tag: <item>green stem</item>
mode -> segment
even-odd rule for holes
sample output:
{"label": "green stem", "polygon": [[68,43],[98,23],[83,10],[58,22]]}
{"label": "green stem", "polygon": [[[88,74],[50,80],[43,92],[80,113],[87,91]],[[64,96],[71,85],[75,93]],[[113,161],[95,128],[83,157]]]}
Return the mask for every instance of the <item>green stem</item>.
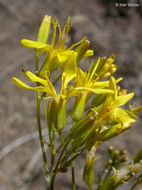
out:
{"label": "green stem", "polygon": [[65,142],[63,137],[60,131],[59,133],[58,133],[61,141],[64,146],[65,144]]}
{"label": "green stem", "polygon": [[56,173],[61,160],[63,155],[65,151],[67,146],[68,146],[69,142],[70,141],[67,141],[63,148],[63,149],[60,155],[55,167],[54,172]]}
{"label": "green stem", "polygon": [[39,55],[40,54],[36,53],[36,62],[35,60],[36,67],[36,75],[38,75],[39,69]]}
{"label": "green stem", "polygon": [[[47,111],[45,99],[43,99],[43,105],[46,121],[46,123],[47,125],[49,138],[51,150],[51,162],[50,173],[52,170],[54,165],[55,155],[55,149],[54,145],[55,141],[55,131],[53,130],[51,131],[51,130],[52,126],[48,126],[47,117]],[[51,136],[51,132],[53,133]]]}
{"label": "green stem", "polygon": [[111,166],[106,174],[105,179],[104,177],[103,183],[107,180],[112,170],[112,166]]}
{"label": "green stem", "polygon": [[[39,135],[40,145],[42,153],[42,154],[44,165],[46,176],[48,176],[48,168],[46,156],[44,145],[43,139],[41,126],[40,115],[40,99],[41,101],[40,97],[40,93],[41,92],[37,91],[37,108],[36,106],[37,118],[38,129]],[[36,73],[38,76],[38,68],[39,56],[36,52]]]}
{"label": "green stem", "polygon": [[139,183],[137,181],[131,188],[130,190],[134,190]]}
{"label": "green stem", "polygon": [[39,134],[40,144],[42,152],[43,159],[44,163],[45,173],[46,171],[46,177],[48,173],[48,170],[47,161],[46,157],[44,145],[42,133],[41,127],[40,116],[40,93],[38,90],[37,95],[37,116],[38,130]]}
{"label": "green stem", "polygon": [[75,165],[75,161],[73,160],[71,164],[72,170],[72,189],[75,190],[76,190],[75,181],[75,173],[74,169]]}
{"label": "green stem", "polygon": [[55,155],[55,145],[54,147],[55,139],[55,132],[53,129],[52,133],[53,133],[51,140],[51,169],[50,170],[52,171],[54,165]]}
{"label": "green stem", "polygon": [[43,107],[46,121],[46,123],[48,131],[49,139],[51,145],[51,133],[49,125],[48,127],[47,115],[47,111],[45,99],[43,99]]}
{"label": "green stem", "polygon": [[43,99],[43,105],[46,122],[46,126],[47,124],[49,138],[51,150],[51,162],[50,173],[52,170],[54,165],[55,155],[55,149],[54,145],[55,137],[55,133],[53,129],[52,131],[53,135],[51,135],[51,126],[48,126],[47,115],[47,109],[45,99]]}
{"label": "green stem", "polygon": [[54,184],[55,178],[57,174],[58,173],[53,173],[51,180],[50,190],[54,190]]}

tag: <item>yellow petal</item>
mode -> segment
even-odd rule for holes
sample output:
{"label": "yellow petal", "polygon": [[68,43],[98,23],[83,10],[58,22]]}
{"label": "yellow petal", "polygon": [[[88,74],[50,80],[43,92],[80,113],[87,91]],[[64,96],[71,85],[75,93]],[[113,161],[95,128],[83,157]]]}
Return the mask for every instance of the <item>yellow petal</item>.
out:
{"label": "yellow petal", "polygon": [[97,89],[93,88],[95,89],[91,88],[82,87],[78,87],[74,89],[77,91],[82,92],[88,91],[98,94],[112,94],[115,92],[113,90],[107,89],[103,89],[97,88],[99,89],[95,88]]}
{"label": "yellow petal", "polygon": [[[97,88],[98,87],[102,88],[105,87],[109,87],[109,81],[99,81],[97,82],[96,82],[94,86]],[[122,80],[121,76],[120,78],[116,79],[116,85],[118,83]]]}
{"label": "yellow petal", "polygon": [[111,115],[115,118],[116,118],[117,121],[124,123],[135,122],[136,121],[136,117],[132,112],[125,110],[121,108],[117,108],[113,110],[110,112],[110,116]]}
{"label": "yellow petal", "polygon": [[113,107],[114,106],[118,107],[116,106],[122,106],[126,104],[134,95],[134,93],[130,93],[126,95],[118,96],[116,97],[113,103]]}
{"label": "yellow petal", "polygon": [[46,91],[54,97],[56,97],[56,92],[54,88],[54,87],[50,81],[48,77],[46,77],[46,80],[41,78],[37,76],[31,72],[27,70],[24,70],[25,75],[33,82],[38,82],[44,86],[46,87]]}
{"label": "yellow petal", "polygon": [[14,77],[13,76],[12,80],[16,85],[23,89],[30,89],[38,91],[40,91],[48,93],[46,88],[41,86],[35,87],[31,87],[20,80],[18,78]]}
{"label": "yellow petal", "polygon": [[30,40],[26,39],[22,39],[21,41],[21,45],[28,48],[33,49],[39,50],[43,52],[44,50],[45,52],[48,47],[48,45],[44,43]]}
{"label": "yellow petal", "polygon": [[109,84],[110,90],[111,88],[114,92],[114,97],[118,96],[117,95],[117,89],[116,82],[115,78],[111,76],[109,82]]}
{"label": "yellow petal", "polygon": [[92,50],[87,50],[87,51],[84,56],[84,58],[86,58],[94,55],[94,51]]}
{"label": "yellow petal", "polygon": [[76,59],[77,53],[73,52],[66,63],[65,62],[63,67],[62,82],[62,87],[65,88],[66,88],[68,84],[76,75],[76,69],[77,71],[76,63]]}
{"label": "yellow petal", "polygon": [[48,85],[47,81],[37,76],[31,72],[27,70],[23,70],[24,74],[33,82],[38,82],[42,84],[44,86],[48,86]]}
{"label": "yellow petal", "polygon": [[[68,50],[66,51],[62,51],[58,53],[57,52],[58,61],[62,63],[66,62],[73,53],[73,51],[72,50]],[[63,64],[62,64],[58,66],[61,66],[61,69],[63,69]]]}

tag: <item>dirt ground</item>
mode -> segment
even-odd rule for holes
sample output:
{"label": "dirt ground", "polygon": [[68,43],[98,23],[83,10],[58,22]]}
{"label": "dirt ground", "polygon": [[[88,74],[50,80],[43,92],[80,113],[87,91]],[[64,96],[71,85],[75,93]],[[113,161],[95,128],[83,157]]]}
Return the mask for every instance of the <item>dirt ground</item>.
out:
{"label": "dirt ground", "polygon": [[[117,75],[123,77],[124,81],[121,83],[122,87],[127,88],[129,92],[135,92],[134,104],[142,104],[142,15],[142,5],[139,4],[139,9],[127,7],[128,8],[116,7],[113,1],[97,0],[39,0],[0,0],[0,87],[0,190],[39,190],[45,189],[45,185],[44,176],[42,172],[42,162],[39,160],[40,156],[38,139],[33,134],[37,129],[35,115],[35,93],[31,91],[25,91],[20,89],[11,82],[11,77],[16,76],[25,80],[21,72],[22,68],[34,70],[34,53],[20,46],[20,40],[24,38],[36,40],[36,35],[42,17],[47,14],[57,18],[63,26],[68,16],[71,16],[72,28],[68,38],[68,43],[73,43],[79,41],[83,36],[87,36],[92,43],[91,47],[95,52],[95,59],[99,56],[108,56],[113,53],[116,54],[116,62],[118,69]],[[106,148],[109,144],[113,144],[117,148],[125,148],[128,150],[130,159],[141,147],[142,143],[142,121],[139,117],[137,124],[133,125],[131,129],[110,142],[103,145],[97,153],[105,157]],[[30,134],[34,136],[32,140],[15,149],[10,153],[5,156],[1,157],[3,148],[23,136]],[[71,184],[70,180],[71,174],[69,172],[57,178],[55,189],[62,190],[67,190],[71,189]],[[82,175],[83,155],[77,162],[77,169],[76,174],[78,190],[83,190],[87,189],[82,182]],[[97,162],[95,166],[97,172],[102,163]],[[125,190],[130,189],[128,184],[119,188]],[[86,69],[86,63],[84,63],[83,68]]]}

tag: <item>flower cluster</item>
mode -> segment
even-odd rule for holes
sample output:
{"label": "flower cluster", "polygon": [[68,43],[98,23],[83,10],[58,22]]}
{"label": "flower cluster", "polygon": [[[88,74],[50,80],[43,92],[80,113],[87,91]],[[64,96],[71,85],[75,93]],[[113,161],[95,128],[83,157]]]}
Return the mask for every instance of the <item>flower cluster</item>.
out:
{"label": "flower cluster", "polygon": [[[53,189],[54,180],[58,172],[65,172],[70,165],[72,165],[72,176],[74,176],[73,162],[84,150],[88,150],[85,167],[84,166],[83,180],[91,190],[94,178],[94,163],[96,159],[94,155],[96,148],[102,143],[118,135],[129,128],[134,121],[135,123],[138,113],[142,110],[142,106],[135,108],[131,105],[127,110],[125,105],[130,101],[134,95],[134,93],[127,93],[127,89],[121,89],[118,83],[123,79],[121,78],[115,79],[113,75],[116,71],[115,59],[115,55],[111,55],[110,57],[99,57],[96,61],[92,60],[91,65],[88,71],[83,71],[79,66],[81,60],[94,55],[94,51],[89,49],[90,47],[90,43],[86,36],[79,41],[69,47],[64,46],[71,26],[69,22],[70,18],[69,17],[62,31],[57,20],[53,19],[49,16],[46,15],[41,23],[36,42],[35,41],[23,39],[21,41],[22,46],[35,50],[36,56],[35,74],[28,70],[22,69],[23,73],[36,85],[30,86],[16,77],[12,77],[12,81],[21,88],[33,90],[37,91],[37,119],[40,144],[44,163],[45,173],[47,180],[47,189]],[[42,99],[48,130],[51,159],[51,164],[48,168],[48,159],[47,159],[42,135],[40,117],[40,103]],[[62,133],[65,127],[68,116],[72,119],[72,126],[67,128],[67,135],[63,138]],[[68,114],[66,108],[69,101],[74,95],[75,99],[73,105],[70,105],[71,110]],[[52,82],[51,77],[55,70],[61,70],[59,76]],[[56,136],[60,137],[61,145],[55,150],[55,142]],[[43,64],[39,65],[39,56],[44,53],[45,57]],[[58,93],[55,87],[55,83],[61,79],[61,85]],[[55,166],[55,158],[54,157],[62,147],[62,150]],[[107,186],[100,185],[102,190]],[[73,178],[73,190],[74,188],[74,177]],[[49,40],[51,35],[51,41]],[[118,182],[121,181],[117,179]]]}
{"label": "flower cluster", "polygon": [[[68,134],[74,148],[78,148],[84,144],[87,149],[89,149],[97,142],[103,142],[121,133],[130,127],[131,123],[136,121],[136,114],[131,110],[127,110],[120,107],[124,105],[134,96],[134,93],[127,94],[125,89],[121,89],[117,84],[123,79],[121,78],[115,79],[112,75],[116,72],[116,65],[114,64],[115,56],[113,55],[108,58],[103,57],[99,57],[96,62],[92,61],[91,65],[88,72],[81,70],[78,65],[82,59],[95,55],[94,54],[93,50],[89,50],[90,44],[86,36],[77,43],[67,48],[64,44],[67,38],[68,33],[70,29],[69,18],[67,21],[62,31],[60,26],[57,21],[51,19],[51,17],[46,15],[43,20],[38,35],[37,40],[35,41],[25,39],[21,40],[21,44],[26,47],[31,49],[35,49],[37,57],[44,52],[46,53],[45,59],[39,70],[34,74],[27,70],[23,70],[24,74],[28,77],[30,81],[35,82],[36,86],[32,87],[26,84],[14,76],[12,79],[15,84],[24,89],[30,89],[42,92],[47,95],[42,97],[49,99],[47,110],[47,119],[49,127],[53,126],[59,133],[66,127],[66,105],[68,101],[72,96],[76,97],[71,113],[70,113],[73,121],[73,125]],[[58,94],[50,80],[51,74],[59,67],[61,70],[61,86],[60,91]],[[51,27],[52,25],[53,31],[52,38],[50,43],[47,43]],[[86,104],[91,98],[93,99],[90,107],[86,109]]]}

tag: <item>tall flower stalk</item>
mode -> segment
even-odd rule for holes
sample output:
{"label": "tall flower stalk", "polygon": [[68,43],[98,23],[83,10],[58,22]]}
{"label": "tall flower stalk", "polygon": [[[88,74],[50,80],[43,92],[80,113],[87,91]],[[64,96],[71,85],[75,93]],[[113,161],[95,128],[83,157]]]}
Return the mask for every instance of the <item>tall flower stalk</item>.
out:
{"label": "tall flower stalk", "polygon": [[[47,178],[47,190],[54,190],[54,182],[58,173],[65,172],[67,171],[68,167],[72,167],[72,189],[76,190],[75,177],[75,159],[86,150],[87,152],[86,162],[83,175],[83,179],[90,190],[92,189],[94,178],[94,163],[97,158],[95,156],[96,149],[104,142],[120,134],[131,127],[131,123],[135,122],[138,114],[141,110],[141,106],[137,108],[130,107],[129,109],[125,109],[121,108],[134,97],[134,93],[127,93],[127,89],[121,89],[118,85],[122,78],[115,79],[113,75],[116,71],[115,56],[111,55],[109,58],[99,57],[97,61],[92,60],[91,65],[88,71],[84,71],[79,68],[81,60],[94,55],[94,51],[89,49],[90,47],[90,43],[86,36],[79,41],[69,47],[64,46],[71,26],[69,22],[70,18],[69,17],[62,31],[57,20],[53,19],[49,16],[46,15],[43,20],[40,26],[36,41],[26,39],[22,39],[21,42],[22,46],[35,50],[35,73],[23,69],[23,73],[36,85],[32,86],[29,86],[16,77],[12,77],[12,81],[19,87],[24,89],[35,90],[37,93],[37,124],[39,133],[39,137],[43,160],[46,180]],[[43,103],[43,109],[45,114],[45,118],[47,126],[49,142],[50,155],[47,154],[42,133],[40,110],[41,106],[41,100]],[[74,95],[75,99],[74,104],[70,106],[72,111],[68,112],[66,109],[68,102]],[[54,81],[51,80],[51,76],[59,67],[60,73]],[[61,86],[58,93],[54,85],[59,81],[61,81]],[[45,58],[42,64],[39,61],[39,56],[45,52]],[[72,120],[72,125],[69,129],[66,124],[69,116]],[[60,144],[57,148],[55,141],[59,136]],[[68,131],[66,135],[62,135],[65,128]],[[103,190],[103,184],[98,188]],[[49,37],[51,34],[51,40],[49,43]],[[111,183],[115,177],[112,176]],[[50,28],[53,29],[52,35]],[[89,100],[91,102],[89,106],[88,105]],[[104,179],[104,185],[106,182]]]}

